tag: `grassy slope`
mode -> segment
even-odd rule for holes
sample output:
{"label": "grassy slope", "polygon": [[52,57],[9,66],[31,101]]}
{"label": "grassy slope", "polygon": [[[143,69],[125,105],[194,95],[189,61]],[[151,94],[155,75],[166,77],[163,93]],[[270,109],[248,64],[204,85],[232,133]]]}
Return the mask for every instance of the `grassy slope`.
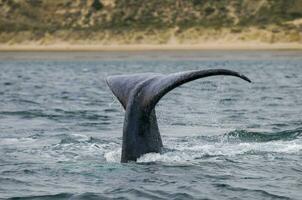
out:
{"label": "grassy slope", "polygon": [[37,41],[43,44],[53,43],[57,40],[75,43],[93,43],[98,42],[102,44],[130,44],[145,43],[150,44],[181,43],[195,43],[199,41],[223,40],[234,41],[259,41],[272,43],[279,42],[302,42],[302,0],[153,0],[149,1],[143,0],[29,0],[0,0],[0,43],[15,44],[30,41]]}

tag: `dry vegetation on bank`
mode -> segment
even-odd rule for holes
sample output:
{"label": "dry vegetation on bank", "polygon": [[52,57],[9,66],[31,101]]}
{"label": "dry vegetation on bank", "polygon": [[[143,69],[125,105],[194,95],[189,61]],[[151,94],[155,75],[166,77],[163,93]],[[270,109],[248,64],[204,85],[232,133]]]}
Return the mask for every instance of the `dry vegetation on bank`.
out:
{"label": "dry vegetation on bank", "polygon": [[302,0],[176,0],[154,0],[150,1],[140,0],[24,0],[0,0],[0,43],[5,45],[28,44],[48,45],[60,43],[93,45],[148,44],[201,44],[206,42],[223,43],[241,42],[280,43],[302,43]]}

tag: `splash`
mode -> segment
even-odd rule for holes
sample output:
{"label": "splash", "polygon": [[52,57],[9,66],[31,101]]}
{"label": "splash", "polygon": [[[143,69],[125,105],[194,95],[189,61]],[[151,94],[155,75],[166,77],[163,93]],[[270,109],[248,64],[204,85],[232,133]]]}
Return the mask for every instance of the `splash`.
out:
{"label": "splash", "polygon": [[143,163],[150,162],[179,163],[177,164],[186,163],[191,163],[200,162],[210,157],[235,157],[239,155],[247,155],[245,156],[254,155],[263,156],[275,154],[299,154],[302,150],[302,140],[301,136],[302,130],[298,129],[272,133],[256,132],[251,132],[244,130],[233,131],[219,136],[207,137],[174,138],[174,139],[167,140],[166,144],[167,148],[165,152],[161,153],[152,153],[146,154],[139,158],[138,161]]}

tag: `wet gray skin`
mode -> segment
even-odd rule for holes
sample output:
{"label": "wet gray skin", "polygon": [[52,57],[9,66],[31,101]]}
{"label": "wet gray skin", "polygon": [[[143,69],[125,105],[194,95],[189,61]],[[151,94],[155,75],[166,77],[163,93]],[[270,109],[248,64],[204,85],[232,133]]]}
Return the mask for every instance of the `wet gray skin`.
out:
{"label": "wet gray skin", "polygon": [[198,79],[210,76],[223,75],[238,77],[249,82],[251,82],[247,77],[234,71],[223,69],[211,69],[209,70],[198,70],[175,73],[167,75],[149,73],[129,75],[120,75],[107,77],[106,81],[113,93],[118,99],[126,111],[124,121],[122,151],[121,162],[135,161],[144,154],[153,152],[158,153],[160,152],[163,146],[157,122],[155,107],[161,98],[170,91],[185,83]]}

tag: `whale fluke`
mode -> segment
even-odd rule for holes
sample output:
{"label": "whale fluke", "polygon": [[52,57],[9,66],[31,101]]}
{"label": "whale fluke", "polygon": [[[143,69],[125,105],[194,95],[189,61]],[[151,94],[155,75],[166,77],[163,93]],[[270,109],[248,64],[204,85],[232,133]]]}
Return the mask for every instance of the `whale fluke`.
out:
{"label": "whale fluke", "polygon": [[149,79],[153,77],[160,76],[160,74],[144,73],[140,74],[128,75],[120,75],[110,76],[106,78],[106,80],[107,84],[113,93],[118,99],[125,109],[126,109],[127,101],[129,97],[132,90],[140,83]]}
{"label": "whale fluke", "polygon": [[151,82],[146,89],[144,101],[145,102],[145,106],[147,106],[152,110],[162,97],[170,91],[185,83],[198,79],[207,77],[212,76],[222,75],[235,76],[240,78],[249,82],[251,82],[250,79],[243,75],[233,71],[222,69],[212,69],[208,70],[199,70],[183,72],[171,74],[167,76],[161,76]]}
{"label": "whale fluke", "polygon": [[198,70],[175,73],[169,75],[165,75],[153,73],[148,73],[129,75],[120,75],[107,77],[106,81],[113,93],[118,99],[126,111],[123,132],[122,162],[126,162],[130,160],[136,161],[137,158],[146,153],[153,152],[160,152],[162,145],[162,143],[158,127],[155,111],[155,107],[161,98],[170,91],[185,83],[201,78],[204,78],[209,76],[224,75],[238,77],[246,81],[251,82],[250,79],[245,76],[234,71],[223,69],[211,69],[207,70]]}

